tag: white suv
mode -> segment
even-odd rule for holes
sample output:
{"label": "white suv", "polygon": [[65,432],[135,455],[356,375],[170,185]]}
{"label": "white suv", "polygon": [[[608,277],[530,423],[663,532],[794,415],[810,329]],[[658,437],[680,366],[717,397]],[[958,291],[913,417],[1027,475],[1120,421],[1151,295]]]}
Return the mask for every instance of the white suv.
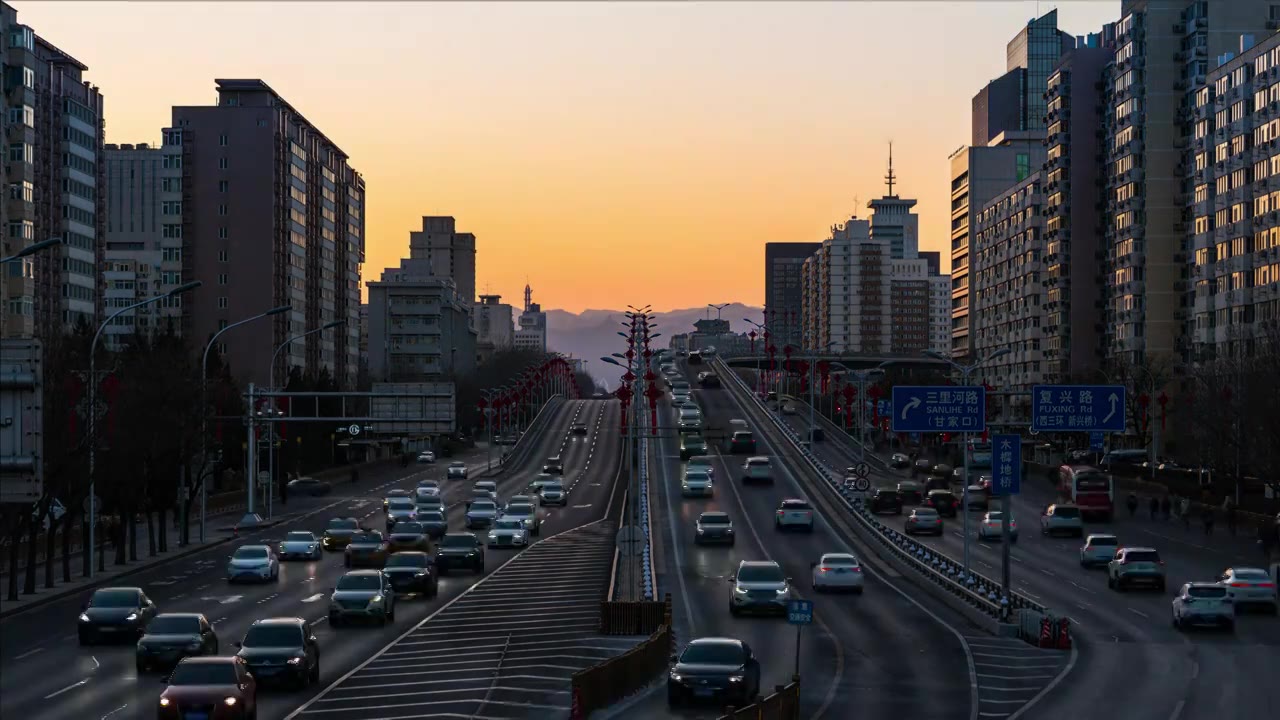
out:
{"label": "white suv", "polygon": [[1235,606],[1225,586],[1219,583],[1199,582],[1190,582],[1183,585],[1178,595],[1172,602],[1172,620],[1174,627],[1181,630],[1193,625],[1200,624],[1219,626],[1229,631],[1234,630],[1235,620]]}
{"label": "white suv", "polygon": [[797,528],[812,532],[814,528],[814,516],[813,509],[807,501],[802,499],[784,499],[780,504],[775,515],[775,529],[782,530]]}

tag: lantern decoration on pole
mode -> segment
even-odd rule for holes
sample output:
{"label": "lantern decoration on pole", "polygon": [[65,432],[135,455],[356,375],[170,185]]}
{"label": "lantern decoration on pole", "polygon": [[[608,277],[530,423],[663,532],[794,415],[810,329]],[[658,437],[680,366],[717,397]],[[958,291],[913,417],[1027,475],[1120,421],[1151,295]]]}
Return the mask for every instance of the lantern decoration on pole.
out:
{"label": "lantern decoration on pole", "polygon": [[750,353],[753,357],[755,353],[754,350],[755,340],[757,336],[756,330],[752,330],[747,334],[750,342]]}
{"label": "lantern decoration on pole", "polygon": [[845,401],[844,410],[845,420],[844,424],[847,429],[851,424],[852,405],[858,393],[857,389],[851,384],[846,384],[843,391]]}
{"label": "lantern decoration on pole", "polygon": [[872,400],[873,423],[878,425],[880,420],[878,401],[883,393],[882,389],[877,385],[872,385],[868,390],[868,394]]}
{"label": "lantern decoration on pole", "polygon": [[820,360],[817,364],[816,368],[821,378],[821,383],[818,388],[822,394],[826,393],[829,386],[831,363],[826,360]]}
{"label": "lantern decoration on pole", "polygon": [[1137,398],[1139,405],[1141,408],[1141,425],[1140,434],[1145,435],[1149,426],[1148,409],[1150,401],[1149,395],[1144,392]]}
{"label": "lantern decoration on pole", "polygon": [[1166,428],[1166,421],[1167,405],[1170,399],[1163,390],[1162,390],[1156,401],[1160,407],[1160,423],[1161,431],[1164,432]]}
{"label": "lantern decoration on pole", "polygon": [[621,429],[624,434],[627,430],[628,424],[627,420],[628,414],[628,410],[633,393],[628,382],[621,385],[615,393],[615,396],[620,400],[622,411],[620,415],[621,423]]}
{"label": "lantern decoration on pole", "polygon": [[[990,421],[994,419],[995,409],[993,404],[987,403],[986,405],[987,421]],[[982,442],[985,443],[989,441],[989,429],[984,427],[984,429],[981,435]],[[984,391],[989,394],[995,390],[995,388],[984,381],[983,385]]]}

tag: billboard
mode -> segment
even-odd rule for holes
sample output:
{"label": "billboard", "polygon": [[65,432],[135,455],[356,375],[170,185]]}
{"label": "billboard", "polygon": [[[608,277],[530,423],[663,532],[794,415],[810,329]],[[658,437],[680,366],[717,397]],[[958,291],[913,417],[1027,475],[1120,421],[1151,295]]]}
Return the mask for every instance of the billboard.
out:
{"label": "billboard", "polygon": [[38,501],[42,494],[43,463],[42,350],[39,341],[32,339],[0,340],[0,503],[30,504]]}

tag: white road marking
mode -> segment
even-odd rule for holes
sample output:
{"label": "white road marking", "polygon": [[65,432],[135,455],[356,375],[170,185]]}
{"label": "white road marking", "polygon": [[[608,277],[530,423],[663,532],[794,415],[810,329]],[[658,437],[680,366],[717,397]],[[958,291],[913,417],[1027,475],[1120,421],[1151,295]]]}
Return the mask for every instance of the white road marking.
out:
{"label": "white road marking", "polygon": [[100,668],[100,664],[95,655],[91,655],[91,659],[94,663],[95,667],[94,670],[96,670]]}
{"label": "white road marking", "polygon": [[1131,612],[1144,618],[1150,617],[1146,614],[1134,608],[1130,607],[1126,608]]}
{"label": "white road marking", "polygon": [[15,660],[21,660],[39,653],[43,651],[44,647],[37,647],[13,658]]}
{"label": "white road marking", "polygon": [[1185,706],[1185,700],[1179,700],[1170,716],[1170,720],[1177,720],[1181,714]]}
{"label": "white road marking", "polygon": [[320,593],[317,593],[304,599],[300,602],[306,603],[310,603],[319,601],[324,599],[324,595]]}
{"label": "white road marking", "polygon": [[115,709],[110,711],[104,715],[102,717],[100,720],[106,720],[106,718],[124,709],[129,706],[126,704]]}
{"label": "white road marking", "polygon": [[86,678],[47,695],[42,699],[49,700],[71,690],[86,684],[89,680]]}

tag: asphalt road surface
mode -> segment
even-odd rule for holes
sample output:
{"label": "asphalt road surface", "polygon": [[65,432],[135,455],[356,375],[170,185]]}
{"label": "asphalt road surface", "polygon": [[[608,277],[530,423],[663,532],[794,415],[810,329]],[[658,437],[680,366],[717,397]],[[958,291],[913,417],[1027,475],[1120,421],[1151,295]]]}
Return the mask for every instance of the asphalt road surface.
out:
{"label": "asphalt road surface", "polygon": [[[660,457],[654,480],[655,534],[662,535],[658,583],[663,592],[673,592],[679,646],[698,636],[731,636],[748,642],[762,661],[762,692],[789,681],[797,665],[796,630],[782,618],[732,617],[728,611],[729,577],[741,560],[775,560],[794,579],[798,595],[815,600],[815,623],[803,631],[799,649],[803,718],[941,718],[961,720],[971,718],[970,655],[961,634],[966,624],[940,604],[919,595],[896,572],[858,551],[867,575],[864,595],[815,594],[810,590],[811,564],[824,553],[851,551],[847,538],[820,514],[813,534],[775,531],[772,518],[781,499],[806,496],[785,464],[775,460],[775,484],[741,486],[741,456],[717,456],[713,498],[683,500],[680,495],[681,463],[676,435],[668,430],[658,442]],[[694,524],[699,513],[714,509],[731,515],[737,535],[735,546],[699,546],[694,544]],[[726,429],[730,419],[747,417],[726,389],[693,390],[709,427]],[[715,718],[719,708],[667,709],[665,692],[659,689],[623,713],[624,718]],[[775,455],[767,438],[757,429],[757,454]],[[674,425],[673,412],[665,406],[662,425]]]}
{"label": "asphalt road surface", "polygon": [[[1212,579],[1232,565],[1261,566],[1261,552],[1246,537],[1230,538],[1221,523],[1207,539],[1196,522],[1188,532],[1178,521],[1150,520],[1144,508],[1132,519],[1123,507],[1111,523],[1087,523],[1085,532],[1113,533],[1125,544],[1155,547],[1166,563],[1168,579],[1166,593],[1138,590],[1122,593],[1107,589],[1105,569],[1084,569],[1078,564],[1080,539],[1042,536],[1039,530],[1040,511],[1057,498],[1053,484],[1043,476],[1023,478],[1022,493],[1011,500],[1021,536],[1011,548],[1013,588],[1075,621],[1074,634],[1082,651],[1081,661],[1065,682],[1036,709],[1036,718],[1080,717],[1100,707],[1114,708],[1114,713],[1135,720],[1174,720],[1205,717],[1280,717],[1280,685],[1275,682],[1280,664],[1280,617],[1251,613],[1239,616],[1234,635],[1207,630],[1181,632],[1171,627],[1171,601],[1183,582]],[[1001,571],[1001,543],[979,541],[971,534],[970,553],[974,570],[998,581]],[[917,538],[956,560],[963,558],[963,519],[948,520],[944,536]],[[839,468],[853,463],[851,443],[835,439],[815,444],[815,450]],[[909,475],[906,471],[885,471],[872,476],[879,486],[892,486]],[[784,417],[798,431],[809,426],[804,414]],[[974,512],[970,518],[971,533],[982,513]]]}
{"label": "asphalt road surface", "polygon": [[[231,653],[253,620],[276,616],[302,616],[317,623],[322,657],[321,685],[300,692],[266,691],[260,699],[260,718],[282,718],[331,681],[348,672],[404,631],[473,584],[479,578],[457,573],[442,578],[437,600],[408,599],[397,607],[397,622],[385,628],[368,627],[335,632],[326,625],[328,592],[344,571],[340,557],[332,553],[319,562],[283,562],[278,582],[260,585],[228,584],[224,576],[225,559],[240,545],[276,541],[292,530],[322,531],[330,518],[352,516],[379,527],[382,517],[381,498],[393,487],[411,489],[420,477],[443,477],[445,463],[384,468],[358,486],[368,489],[350,494],[338,483],[332,495],[318,500],[313,509],[300,512],[292,501],[289,510],[296,513],[288,522],[243,536],[238,542],[215,548],[133,575],[126,582],[143,588],[163,612],[202,612],[215,623],[223,655]],[[69,718],[152,718],[162,686],[157,675],[138,676],[134,668],[132,643],[79,648],[76,638],[76,617],[89,592],[9,618],[0,623],[0,687],[6,717],[58,720]],[[516,468],[497,479],[503,498],[526,486],[546,456],[561,454],[570,473],[612,446],[616,433],[606,420],[617,413],[615,404],[597,401],[566,402],[547,422],[526,467]],[[452,529],[460,529],[463,509],[459,503],[470,491],[470,482],[450,480],[444,491]],[[585,437],[570,436],[568,427],[574,421],[587,423],[591,433]],[[505,558],[496,552],[487,556],[487,571],[497,567]],[[543,527],[553,527],[564,510],[551,510]],[[483,459],[470,464],[473,475],[484,469]]]}

